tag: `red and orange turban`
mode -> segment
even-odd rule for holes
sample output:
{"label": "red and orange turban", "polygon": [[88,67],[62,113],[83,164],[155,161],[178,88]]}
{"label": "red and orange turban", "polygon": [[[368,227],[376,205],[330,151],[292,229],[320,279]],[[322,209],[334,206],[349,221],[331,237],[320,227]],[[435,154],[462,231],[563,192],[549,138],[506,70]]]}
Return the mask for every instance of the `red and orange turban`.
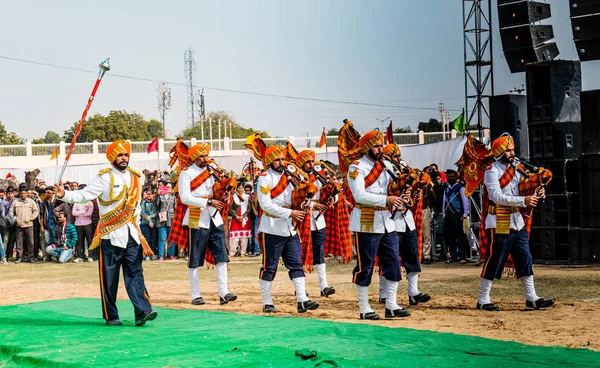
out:
{"label": "red and orange turban", "polygon": [[286,148],[282,146],[278,145],[274,145],[267,148],[264,155],[263,159],[263,163],[266,169],[268,165],[271,165],[282,153],[285,157]]}
{"label": "red and orange turban", "polygon": [[316,154],[314,150],[307,149],[307,150],[300,151],[297,155],[295,162],[297,166],[301,168],[307,161],[311,159],[314,161],[316,158]]}
{"label": "red and orange turban", "polygon": [[365,152],[370,149],[377,144],[383,144],[383,135],[380,131],[376,130],[372,130],[364,135],[360,138],[358,144]]}
{"label": "red and orange turban", "polygon": [[395,143],[391,143],[387,145],[386,145],[383,150],[383,154],[388,157],[392,157],[398,155],[402,154],[401,153],[400,147]]}
{"label": "red and orange turban", "polygon": [[191,161],[195,161],[199,156],[206,156],[209,154],[210,150],[210,145],[207,143],[199,143],[190,148],[189,153],[189,157]]}
{"label": "red and orange turban", "polygon": [[107,148],[106,152],[106,156],[109,162],[113,163],[119,154],[123,152],[128,152],[126,153],[131,154],[131,146],[130,142],[122,140],[117,140],[110,144]]}
{"label": "red and orange turban", "polygon": [[492,142],[492,153],[495,158],[499,158],[507,149],[509,145],[513,145],[514,147],[514,142],[513,137],[507,134],[501,136]]}

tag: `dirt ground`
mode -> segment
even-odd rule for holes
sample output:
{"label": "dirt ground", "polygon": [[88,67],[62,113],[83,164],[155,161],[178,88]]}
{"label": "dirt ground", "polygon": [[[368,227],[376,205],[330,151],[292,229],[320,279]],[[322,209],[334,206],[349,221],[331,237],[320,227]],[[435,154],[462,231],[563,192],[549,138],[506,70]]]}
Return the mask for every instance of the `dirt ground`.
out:
{"label": "dirt ground", "polygon": [[[302,315],[297,314],[293,287],[282,265],[273,286],[273,297],[280,316],[290,316],[359,323],[377,324],[394,328],[402,327],[464,334],[548,346],[557,345],[575,348],[586,348],[600,351],[600,267],[566,268],[555,266],[534,266],[537,294],[546,298],[556,298],[557,304],[548,310],[534,311],[525,309],[524,293],[522,283],[514,278],[504,279],[495,283],[492,289],[492,300],[502,308],[498,313],[474,310],[477,299],[480,267],[469,265],[442,264],[424,265],[420,278],[420,291],[432,294],[432,300],[426,304],[411,308],[413,315],[405,319],[383,320],[375,322],[360,321],[355,288],[351,281],[351,273],[354,263],[346,265],[328,262],[328,282],[337,289],[336,294],[328,298],[320,298],[317,273],[307,274],[307,289],[311,298],[319,300],[321,308]],[[223,306],[219,305],[215,269],[203,269],[200,273],[201,291],[208,304],[194,307],[190,302],[186,264],[184,260],[144,262],[146,284],[155,306],[179,309],[200,309],[249,314],[261,314],[261,303],[258,276],[260,257],[254,258],[234,258],[230,264],[229,289],[239,295],[238,301]],[[65,265],[53,263],[12,264],[0,267],[0,305],[4,305],[76,297],[99,298],[97,263],[70,263]],[[370,290],[371,306],[383,316],[385,306],[377,304],[378,281],[374,280]],[[408,306],[406,291],[407,284],[404,279],[399,285],[398,304]],[[122,280],[118,299],[128,299]]]}

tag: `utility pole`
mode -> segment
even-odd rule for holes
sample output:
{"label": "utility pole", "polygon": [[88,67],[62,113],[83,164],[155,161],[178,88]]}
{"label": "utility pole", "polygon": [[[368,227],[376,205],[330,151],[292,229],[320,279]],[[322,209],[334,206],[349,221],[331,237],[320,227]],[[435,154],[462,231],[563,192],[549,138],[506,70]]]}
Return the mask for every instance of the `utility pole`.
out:
{"label": "utility pole", "polygon": [[162,81],[156,88],[158,94],[157,99],[159,112],[161,117],[163,132],[163,137],[167,137],[166,128],[166,112],[171,110],[171,88],[167,85],[165,81]]}
{"label": "utility pole", "polygon": [[201,133],[202,141],[206,140],[205,139],[204,132],[204,122],[206,121],[205,114],[205,105],[204,94],[204,89],[202,89],[198,94],[199,103],[200,109],[200,113]]}
{"label": "utility pole", "polygon": [[446,138],[446,133],[445,116],[445,112],[444,103],[439,103],[438,105],[441,117],[442,131],[442,140],[445,140]]}
{"label": "utility pole", "polygon": [[391,118],[390,117],[386,117],[388,118],[382,119],[374,118],[377,120],[381,122],[381,128],[382,126],[381,130],[382,134],[385,130],[384,127],[385,120],[386,121]]}

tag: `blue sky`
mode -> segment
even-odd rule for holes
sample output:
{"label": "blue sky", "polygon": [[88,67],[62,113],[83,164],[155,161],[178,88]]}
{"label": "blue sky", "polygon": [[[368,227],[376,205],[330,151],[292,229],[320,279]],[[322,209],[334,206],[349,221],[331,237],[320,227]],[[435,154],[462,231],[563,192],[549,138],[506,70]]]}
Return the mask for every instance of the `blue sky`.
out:
{"label": "blue sky", "polygon": [[[353,120],[360,131],[380,126],[376,119],[391,117],[394,127],[412,125],[438,115],[437,106],[441,101],[457,115],[464,103],[462,8],[460,0],[326,1],[164,1],[12,1],[3,0],[3,22],[0,26],[0,55],[92,70],[106,55],[111,57],[112,73],[185,84],[183,54],[188,46],[193,46],[197,58],[196,85],[203,86],[275,94],[413,107],[408,109],[314,102],[205,90],[207,110],[225,110],[243,124],[281,136],[319,135],[321,129],[340,126],[344,117]],[[94,82],[95,75],[0,59],[0,119],[9,130],[29,139],[43,136],[48,129],[61,133],[80,117]],[[106,114],[111,110],[137,111],[147,118],[158,118],[156,83],[111,77],[109,73],[101,86],[90,113]],[[552,0],[553,19],[562,59],[576,58],[570,27],[567,0]],[[496,93],[503,93],[524,83],[524,74],[510,75],[501,53],[500,40],[498,36],[495,40],[496,70]],[[168,129],[173,136],[185,127],[187,110],[185,86],[172,85],[173,102]],[[597,62],[584,64],[584,89],[600,88]]]}

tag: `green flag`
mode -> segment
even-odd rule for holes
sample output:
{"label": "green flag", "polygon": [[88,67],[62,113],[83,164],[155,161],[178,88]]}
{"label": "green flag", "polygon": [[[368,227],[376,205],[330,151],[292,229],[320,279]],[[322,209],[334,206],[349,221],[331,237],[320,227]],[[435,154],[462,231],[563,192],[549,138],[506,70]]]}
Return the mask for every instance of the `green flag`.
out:
{"label": "green flag", "polygon": [[466,130],[466,124],[464,116],[464,110],[452,123],[453,128],[459,133],[461,133]]}

